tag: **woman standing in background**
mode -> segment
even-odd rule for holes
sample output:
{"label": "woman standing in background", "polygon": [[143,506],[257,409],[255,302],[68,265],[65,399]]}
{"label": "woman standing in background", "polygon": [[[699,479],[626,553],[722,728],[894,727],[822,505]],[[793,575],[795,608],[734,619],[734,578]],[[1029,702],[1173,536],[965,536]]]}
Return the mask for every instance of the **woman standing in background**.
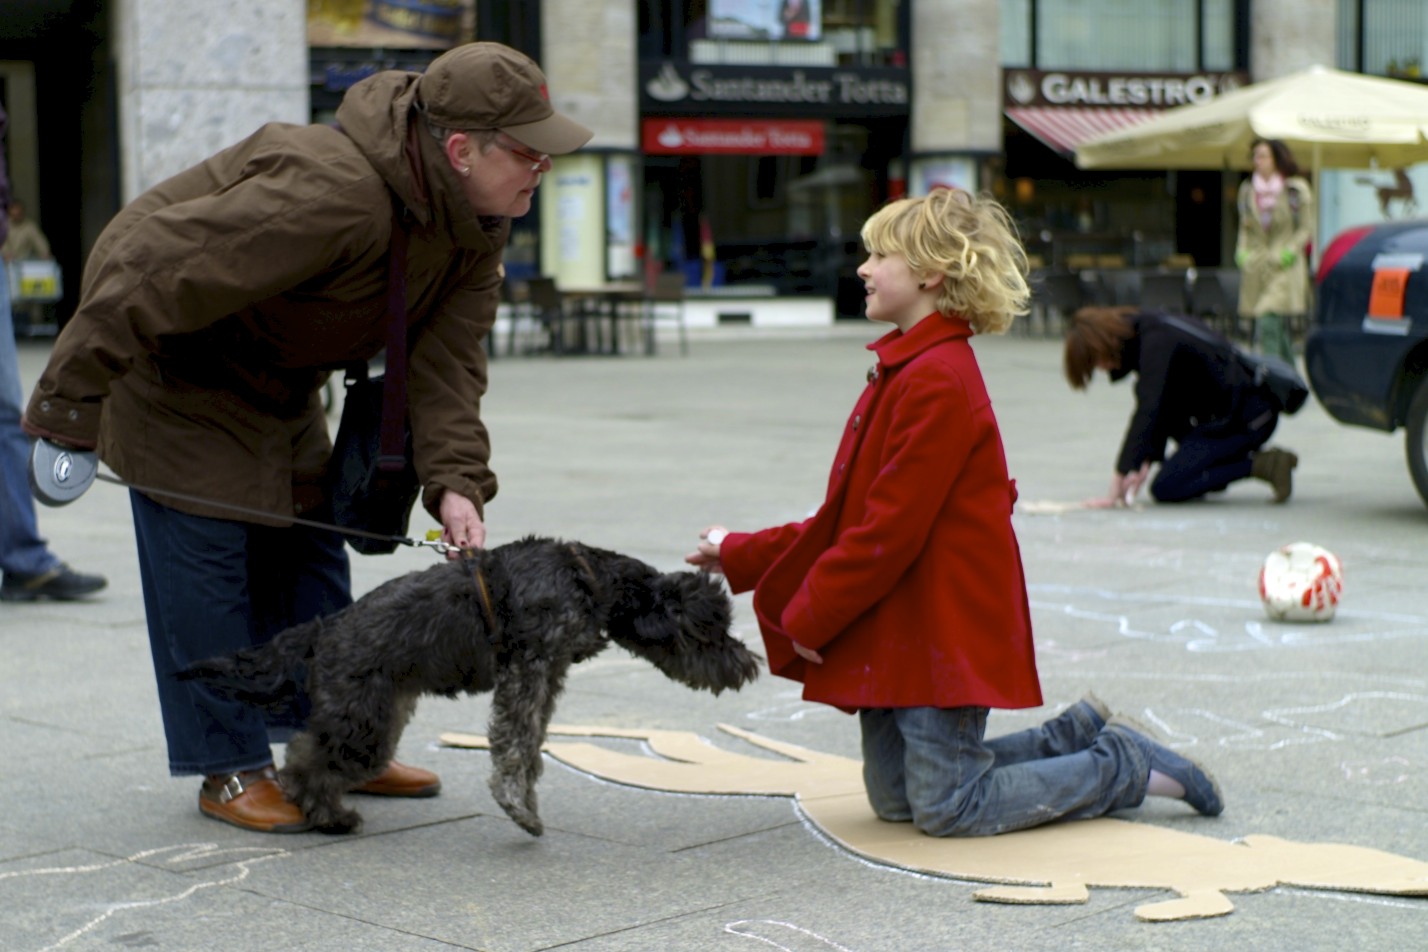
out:
{"label": "woman standing in background", "polygon": [[1288,324],[1289,318],[1306,314],[1308,301],[1308,269],[1306,254],[1314,219],[1312,192],[1284,141],[1257,139],[1252,145],[1253,173],[1240,187],[1237,205],[1240,219],[1235,260],[1242,273],[1238,311],[1241,316],[1253,319],[1256,350],[1294,362],[1294,351]]}

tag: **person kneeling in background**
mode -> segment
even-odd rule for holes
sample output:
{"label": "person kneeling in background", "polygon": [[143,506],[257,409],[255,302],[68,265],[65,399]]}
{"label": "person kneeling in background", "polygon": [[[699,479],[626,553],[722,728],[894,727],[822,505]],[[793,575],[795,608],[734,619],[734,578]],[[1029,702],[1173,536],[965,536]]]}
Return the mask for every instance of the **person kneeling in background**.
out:
{"label": "person kneeling in background", "polygon": [[[1136,402],[1107,495],[1087,502],[1091,507],[1106,508],[1130,504],[1146,482],[1152,462],[1161,464],[1149,492],[1158,503],[1191,501],[1250,477],[1270,484],[1274,503],[1284,503],[1292,494],[1292,475],[1299,458],[1288,450],[1264,447],[1278,424],[1279,412],[1254,384],[1231,343],[1192,317],[1140,312],[1134,307],[1085,307],[1073,313],[1065,338],[1064,369],[1072,389],[1085,390],[1097,369],[1105,371],[1113,383],[1134,373]],[[1166,447],[1174,439],[1176,451],[1167,456]]]}

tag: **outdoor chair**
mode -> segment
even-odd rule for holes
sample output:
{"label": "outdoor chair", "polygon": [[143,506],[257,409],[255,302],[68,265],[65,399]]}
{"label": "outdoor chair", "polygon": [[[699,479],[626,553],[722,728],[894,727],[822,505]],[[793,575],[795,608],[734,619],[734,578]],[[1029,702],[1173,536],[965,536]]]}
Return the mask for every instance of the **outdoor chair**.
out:
{"label": "outdoor chair", "polygon": [[1236,319],[1236,304],[1228,298],[1224,285],[1216,269],[1203,269],[1198,272],[1190,287],[1190,312],[1227,338],[1232,337]]}
{"label": "outdoor chair", "polygon": [[1039,320],[1043,337],[1052,335],[1053,318],[1060,326],[1064,326],[1068,317],[1084,304],[1086,297],[1080,275],[1065,271],[1049,271],[1033,277],[1032,286],[1032,309],[1026,325],[1030,334],[1032,322]]}
{"label": "outdoor chair", "polygon": [[1163,310],[1175,314],[1186,314],[1189,306],[1187,283],[1187,273],[1183,271],[1157,272],[1142,274],[1138,305],[1142,310],[1149,311]]}
{"label": "outdoor chair", "polygon": [[1245,337],[1238,314],[1238,299],[1239,271],[1233,268],[1200,269],[1190,290],[1191,312],[1230,340]]}
{"label": "outdoor chair", "polygon": [[507,350],[510,355],[515,353],[518,333],[537,331],[543,340],[541,346],[527,346],[526,353],[543,350],[559,354],[565,351],[565,330],[566,304],[554,278],[539,275],[525,282],[524,293],[513,288],[510,327]]}
{"label": "outdoor chair", "polygon": [[653,355],[657,352],[656,325],[659,320],[666,319],[677,321],[681,356],[687,356],[688,349],[684,310],[685,286],[683,273],[665,272],[656,276],[653,283],[647,290],[643,304],[643,319],[646,354]]}
{"label": "outdoor chair", "polygon": [[1142,286],[1142,277],[1139,271],[1123,268],[1096,273],[1095,278],[1096,283],[1091,292],[1091,300],[1096,304],[1109,307],[1122,306],[1139,306]]}

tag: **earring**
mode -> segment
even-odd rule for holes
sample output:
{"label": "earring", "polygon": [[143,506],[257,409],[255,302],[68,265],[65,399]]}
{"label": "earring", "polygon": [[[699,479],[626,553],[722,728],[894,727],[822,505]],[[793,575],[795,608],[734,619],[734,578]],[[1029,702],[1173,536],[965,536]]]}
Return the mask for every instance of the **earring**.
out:
{"label": "earring", "polygon": [[469,176],[470,172],[470,166],[464,166],[460,169],[460,173],[464,176]]}
{"label": "earring", "polygon": [[921,281],[918,285],[918,289],[926,289],[926,283]]}

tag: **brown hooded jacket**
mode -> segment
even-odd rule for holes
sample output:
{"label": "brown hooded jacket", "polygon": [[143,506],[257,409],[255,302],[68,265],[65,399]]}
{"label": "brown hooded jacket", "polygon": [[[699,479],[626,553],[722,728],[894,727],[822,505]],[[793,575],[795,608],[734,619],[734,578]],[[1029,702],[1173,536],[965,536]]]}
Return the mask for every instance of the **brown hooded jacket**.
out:
{"label": "brown hooded jacket", "polygon": [[[25,414],[28,431],[79,446],[93,446],[122,480],[275,513],[274,526],[320,503],[320,479],[331,449],[319,392],[331,369],[376,356],[384,346],[387,263],[395,203],[400,203],[411,238],[406,274],[410,333],[408,400],[424,506],[435,517],[442,491],[453,490],[481,507],[497,492],[479,407],[488,379],[482,342],[494,322],[508,218],[477,218],[416,107],[419,75],[392,70],[372,76],[350,89],[337,115],[340,126],[271,124],[198,165],[155,186],[121,211],[102,233],[85,267],[79,308],[60,336]],[[164,504],[191,514],[268,523],[218,508],[162,496]]]}

